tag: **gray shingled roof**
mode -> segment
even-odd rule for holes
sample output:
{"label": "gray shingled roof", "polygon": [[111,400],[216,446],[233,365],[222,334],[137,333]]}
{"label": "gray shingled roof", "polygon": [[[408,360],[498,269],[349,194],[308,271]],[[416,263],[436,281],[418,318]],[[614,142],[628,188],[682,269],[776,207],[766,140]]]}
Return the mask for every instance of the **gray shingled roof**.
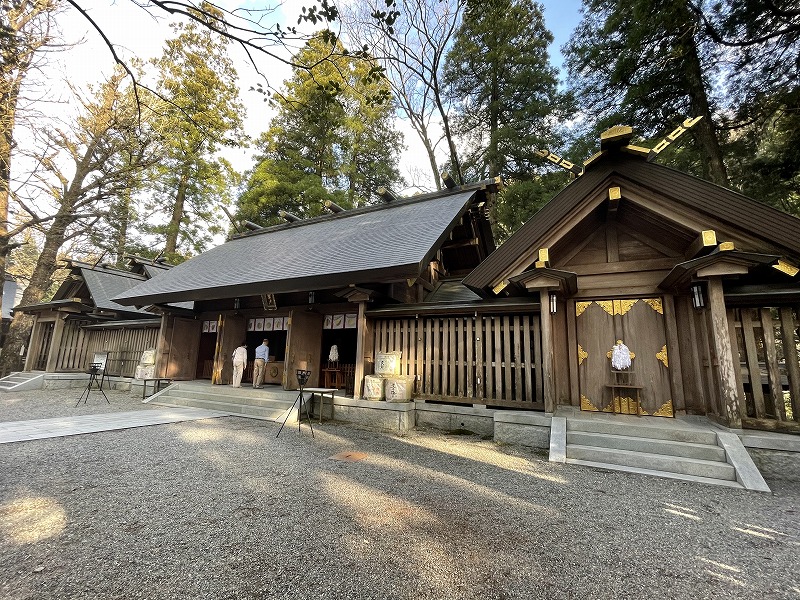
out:
{"label": "gray shingled roof", "polygon": [[418,274],[447,235],[459,216],[467,209],[476,189],[453,194],[400,201],[274,227],[236,238],[199,255],[116,297],[119,303],[140,305],[188,300],[200,300],[266,293],[275,293],[327,288],[375,280],[385,280]]}
{"label": "gray shingled roof", "polygon": [[119,311],[130,313],[138,313],[156,318],[153,314],[140,309],[136,309],[130,306],[123,306],[111,300],[111,298],[126,292],[143,282],[144,278],[133,274],[129,275],[100,270],[95,270],[87,268],[81,268],[81,274],[90,293],[96,307],[100,309]]}

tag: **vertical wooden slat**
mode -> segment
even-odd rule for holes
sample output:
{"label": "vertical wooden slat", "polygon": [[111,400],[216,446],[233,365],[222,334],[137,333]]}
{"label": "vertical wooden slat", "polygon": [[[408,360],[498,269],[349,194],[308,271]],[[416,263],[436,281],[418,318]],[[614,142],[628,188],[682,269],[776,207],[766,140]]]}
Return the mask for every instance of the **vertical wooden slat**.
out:
{"label": "vertical wooden slat", "polygon": [[[800,421],[800,357],[798,356],[797,343],[795,340],[795,332],[797,328],[792,316],[792,309],[789,307],[780,307],[781,334],[783,347],[783,352],[786,366],[789,390],[791,400],[792,414],[793,420]],[[800,313],[797,318],[800,320]]]}
{"label": "vertical wooden slat", "polygon": [[512,346],[513,342],[511,338],[510,328],[511,316],[503,316],[503,339],[504,377],[504,398],[507,402],[513,400],[513,383],[512,360]]}
{"label": "vertical wooden slat", "polygon": [[521,342],[522,335],[520,329],[520,316],[513,316],[513,341],[514,353],[513,357],[514,369],[514,379],[515,385],[513,399],[521,401],[525,400],[523,392],[522,375],[524,361],[522,357]]}
{"label": "vertical wooden slat", "polygon": [[737,390],[740,400],[740,414],[743,418],[747,416],[747,406],[743,385],[743,380],[741,370],[741,358],[740,354],[743,349],[739,347],[736,331],[736,309],[728,309],[728,314],[729,334],[731,338],[734,351],[734,357],[736,365],[735,374],[736,378]]}
{"label": "vertical wooden slat", "polygon": [[766,353],[766,363],[770,393],[772,397],[773,407],[773,413],[778,420],[786,420],[785,406],[783,396],[780,373],[778,362],[773,320],[770,308],[762,308],[760,312],[761,320],[764,336],[764,341]]}
{"label": "vertical wooden slat", "polygon": [[416,368],[417,384],[419,392],[423,389],[424,371],[424,336],[425,338],[424,330],[425,320],[421,320],[417,319],[416,324],[416,359],[417,363]]}
{"label": "vertical wooden slat", "polygon": [[484,366],[485,362],[483,349],[485,341],[484,328],[484,316],[476,316],[475,321],[475,325],[473,334],[475,347],[475,383],[476,397],[479,401],[483,401],[485,395],[484,391],[485,387],[485,379]]}
{"label": "vertical wooden slat", "polygon": [[417,371],[416,370],[416,355],[417,337],[416,333],[417,319],[409,319],[408,326],[408,375],[416,378]]}
{"label": "vertical wooden slat", "polygon": [[465,319],[465,333],[464,337],[466,349],[465,387],[466,397],[471,398],[475,397],[474,388],[474,354],[475,342],[473,330],[474,317],[470,316]]}
{"label": "vertical wooden slat", "polygon": [[449,363],[448,390],[448,394],[456,397],[457,393],[456,383],[458,367],[457,356],[457,335],[456,335],[458,319],[449,319],[450,338],[449,341]]}
{"label": "vertical wooden slat", "polygon": [[532,362],[531,339],[531,316],[525,315],[522,322],[523,332],[523,358],[525,366],[524,370],[525,378],[525,401],[530,402],[534,402],[533,389],[533,379],[535,375],[535,370]]}
{"label": "vertical wooden slat", "polygon": [[459,317],[457,320],[457,359],[458,363],[457,374],[457,395],[462,398],[467,396],[465,389],[466,372],[467,370],[465,362],[465,337],[464,335],[466,323],[464,317]]}
{"label": "vertical wooden slat", "polygon": [[403,319],[402,325],[401,362],[401,375],[410,375],[410,351],[409,347],[410,341],[410,326],[409,319]]}
{"label": "vertical wooden slat", "polygon": [[533,317],[533,332],[534,338],[533,342],[535,366],[536,378],[536,384],[535,388],[536,392],[535,400],[538,402],[544,402],[544,388],[543,384],[545,375],[542,368],[542,355],[541,332],[541,319],[539,315]]}
{"label": "vertical wooden slat", "polygon": [[430,318],[426,320],[425,350],[424,363],[425,372],[424,389],[426,394],[433,394],[432,379],[433,353],[433,321],[436,319]]}
{"label": "vertical wooden slat", "polygon": [[504,399],[503,393],[502,364],[503,359],[502,352],[503,345],[502,344],[502,317],[496,317],[493,319],[494,339],[494,351],[492,357],[494,361],[494,393],[493,397],[499,400]]}
{"label": "vertical wooden slat", "polygon": [[449,351],[450,347],[449,343],[450,331],[450,320],[444,317],[441,321],[441,355],[440,364],[441,368],[440,393],[443,395],[450,395],[448,386],[449,364]]}
{"label": "vertical wooden slat", "polygon": [[433,382],[432,393],[436,395],[442,394],[442,386],[440,385],[441,367],[440,363],[441,357],[442,319],[436,318],[434,321],[432,354],[433,376]]}
{"label": "vertical wooden slat", "polygon": [[762,381],[756,345],[754,330],[754,326],[751,315],[751,309],[747,308],[741,308],[741,314],[742,332],[745,345],[746,360],[748,371],[751,390],[754,399],[755,417],[760,419],[765,417],[765,404],[762,386]]}
{"label": "vertical wooden slat", "polygon": [[484,336],[484,351],[483,355],[485,368],[485,381],[484,393],[486,398],[495,398],[494,391],[494,362],[496,358],[495,354],[492,349],[494,337],[494,321],[493,317],[488,316],[484,318]]}

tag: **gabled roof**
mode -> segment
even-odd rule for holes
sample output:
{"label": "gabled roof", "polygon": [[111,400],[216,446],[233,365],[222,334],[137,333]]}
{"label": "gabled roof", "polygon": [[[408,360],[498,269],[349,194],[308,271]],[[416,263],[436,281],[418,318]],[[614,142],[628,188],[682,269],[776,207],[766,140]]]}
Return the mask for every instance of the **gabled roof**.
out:
{"label": "gabled roof", "polygon": [[481,294],[488,295],[500,276],[505,276],[519,258],[536,251],[557,226],[581,207],[587,198],[594,197],[611,184],[628,183],[640,189],[645,189],[671,202],[680,210],[687,209],[700,216],[706,215],[716,221],[764,241],[764,251],[785,253],[790,256],[800,257],[800,219],[738,193],[677,170],[647,161],[643,156],[617,151],[604,154],[587,166],[586,171],[555,196],[537,213],[463,280],[464,284]]}
{"label": "gabled roof", "polygon": [[188,300],[204,300],[270,293],[280,293],[332,288],[372,281],[390,281],[419,275],[475,200],[479,191],[498,184],[493,181],[446,191],[323,216],[246,233],[191,259],[115,298],[120,303],[142,305]]}

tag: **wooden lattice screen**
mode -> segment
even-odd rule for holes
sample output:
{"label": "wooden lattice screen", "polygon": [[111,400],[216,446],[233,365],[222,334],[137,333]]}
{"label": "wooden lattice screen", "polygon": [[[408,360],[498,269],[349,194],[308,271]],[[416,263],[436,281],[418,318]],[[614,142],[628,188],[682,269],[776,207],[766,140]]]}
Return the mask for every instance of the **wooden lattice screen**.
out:
{"label": "wooden lattice screen", "polygon": [[741,411],[744,425],[753,427],[780,428],[785,424],[792,428],[800,423],[800,340],[798,336],[798,311],[788,307],[774,308],[742,308],[731,311],[736,333],[740,366],[737,381],[742,396],[747,400],[741,403]]}
{"label": "wooden lattice screen", "polygon": [[382,319],[375,322],[375,352],[401,351],[401,375],[415,376],[415,391],[420,398],[544,410],[541,370],[541,337],[539,316],[535,314],[524,315],[435,317],[396,319]]}
{"label": "wooden lattice screen", "polygon": [[106,364],[107,374],[130,377],[134,376],[135,368],[144,350],[156,348],[159,328],[116,329],[102,330],[89,330],[81,328],[89,321],[76,321],[66,321],[59,349],[56,368],[59,372],[86,371],[95,353],[102,352],[108,353]]}

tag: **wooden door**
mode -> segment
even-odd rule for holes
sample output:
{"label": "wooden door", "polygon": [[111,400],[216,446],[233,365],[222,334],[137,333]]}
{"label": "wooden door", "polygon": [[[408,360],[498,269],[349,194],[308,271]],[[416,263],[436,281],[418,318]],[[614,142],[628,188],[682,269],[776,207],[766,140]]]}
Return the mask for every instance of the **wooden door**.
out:
{"label": "wooden door", "polygon": [[197,356],[201,332],[201,325],[199,321],[175,317],[173,324],[169,355],[166,369],[165,376],[174,379],[193,379],[196,369]]}
{"label": "wooden door", "polygon": [[232,362],[232,355],[234,351],[246,338],[246,318],[236,315],[219,315],[217,329],[217,342],[214,360],[214,367],[212,375],[212,384],[228,384],[232,382],[233,369]]}
{"label": "wooden door", "polygon": [[[662,302],[660,298],[620,299],[576,302],[576,315],[581,406],[582,410],[674,417],[668,371],[669,365]],[[629,372],[621,376],[613,374],[611,366],[611,351],[617,340],[622,340],[632,353],[632,364]]]}
{"label": "wooden door", "polygon": [[319,385],[321,362],[321,345],[323,318],[321,314],[301,309],[295,309],[291,311],[287,342],[285,366],[283,383],[284,389],[299,389],[296,372],[302,365],[312,372],[306,386],[315,387]]}

